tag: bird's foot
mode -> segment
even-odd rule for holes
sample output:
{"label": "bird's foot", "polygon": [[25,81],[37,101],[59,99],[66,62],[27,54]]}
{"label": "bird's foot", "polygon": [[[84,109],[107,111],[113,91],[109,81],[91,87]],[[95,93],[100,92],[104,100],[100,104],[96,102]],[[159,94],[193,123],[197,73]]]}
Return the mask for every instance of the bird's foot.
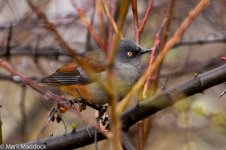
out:
{"label": "bird's foot", "polygon": [[99,105],[97,106],[101,109],[98,109],[97,113],[96,117],[97,115],[96,119],[99,124],[101,128],[107,129],[109,127],[110,121],[109,117],[106,113],[107,110],[109,106],[109,104],[105,104],[103,105]]}
{"label": "bird's foot", "polygon": [[109,106],[109,104],[107,103],[103,105],[98,105],[99,110],[98,108],[97,111],[98,109],[98,113],[97,118],[99,118],[103,116],[107,110]]}
{"label": "bird's foot", "polygon": [[108,129],[109,128],[110,120],[109,116],[106,114],[101,115],[103,116],[98,116],[96,119],[99,124],[99,126],[103,129]]}

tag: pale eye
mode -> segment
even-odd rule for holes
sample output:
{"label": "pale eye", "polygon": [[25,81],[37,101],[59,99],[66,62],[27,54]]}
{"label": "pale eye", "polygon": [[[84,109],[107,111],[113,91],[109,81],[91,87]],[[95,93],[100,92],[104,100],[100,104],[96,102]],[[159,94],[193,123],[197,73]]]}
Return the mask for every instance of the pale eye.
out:
{"label": "pale eye", "polygon": [[127,56],[129,57],[133,56],[133,53],[129,51],[128,53],[127,51]]}

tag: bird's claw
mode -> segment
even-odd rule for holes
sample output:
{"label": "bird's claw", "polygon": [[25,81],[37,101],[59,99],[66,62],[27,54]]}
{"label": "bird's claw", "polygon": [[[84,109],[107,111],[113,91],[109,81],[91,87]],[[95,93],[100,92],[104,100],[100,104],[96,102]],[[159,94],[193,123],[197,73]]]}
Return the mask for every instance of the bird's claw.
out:
{"label": "bird's claw", "polygon": [[109,104],[105,104],[103,105],[99,105],[100,109],[97,111],[97,115],[96,119],[100,126],[100,127],[105,129],[108,128],[110,123],[109,124],[110,121],[109,116],[105,113],[107,110],[109,106]]}

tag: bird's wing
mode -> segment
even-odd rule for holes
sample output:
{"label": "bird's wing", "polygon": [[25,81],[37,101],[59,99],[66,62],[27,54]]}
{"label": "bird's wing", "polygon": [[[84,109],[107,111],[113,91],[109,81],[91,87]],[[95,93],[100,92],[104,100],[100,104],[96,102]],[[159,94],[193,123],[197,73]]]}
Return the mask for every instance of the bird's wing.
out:
{"label": "bird's wing", "polygon": [[[43,83],[56,84],[63,85],[82,85],[92,83],[92,82],[86,74],[79,65],[76,64],[78,63],[72,62],[69,63],[56,70],[56,72],[49,76],[45,77],[38,82]],[[98,73],[103,72],[106,68],[106,64],[105,66],[102,60],[102,58],[98,57],[93,57],[92,59],[92,55],[85,58],[84,59],[86,63],[87,61],[88,66],[95,72],[93,73]]]}

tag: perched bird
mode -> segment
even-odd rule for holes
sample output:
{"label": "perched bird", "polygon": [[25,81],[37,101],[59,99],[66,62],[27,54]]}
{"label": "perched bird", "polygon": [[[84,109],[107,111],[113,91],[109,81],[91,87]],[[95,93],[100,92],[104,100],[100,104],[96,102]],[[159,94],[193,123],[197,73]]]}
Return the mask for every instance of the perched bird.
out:
{"label": "perched bird", "polygon": [[[92,81],[88,76],[76,62],[73,61],[69,63],[56,70],[56,72],[40,80],[41,83],[47,83],[51,85],[57,86],[63,91],[73,96],[77,99],[84,99],[87,103],[101,105],[108,103],[110,99],[108,95],[104,89],[96,82]],[[140,77],[147,66],[149,57],[149,55],[145,54],[152,50],[142,48],[135,42],[129,39],[124,39],[119,42],[118,49],[114,62],[115,75],[114,82],[116,85],[119,98],[123,98]],[[84,61],[95,71],[95,75],[101,82],[106,84],[107,76],[107,69],[108,69],[104,63],[105,55],[100,51],[96,51],[90,52],[84,56]]]}

